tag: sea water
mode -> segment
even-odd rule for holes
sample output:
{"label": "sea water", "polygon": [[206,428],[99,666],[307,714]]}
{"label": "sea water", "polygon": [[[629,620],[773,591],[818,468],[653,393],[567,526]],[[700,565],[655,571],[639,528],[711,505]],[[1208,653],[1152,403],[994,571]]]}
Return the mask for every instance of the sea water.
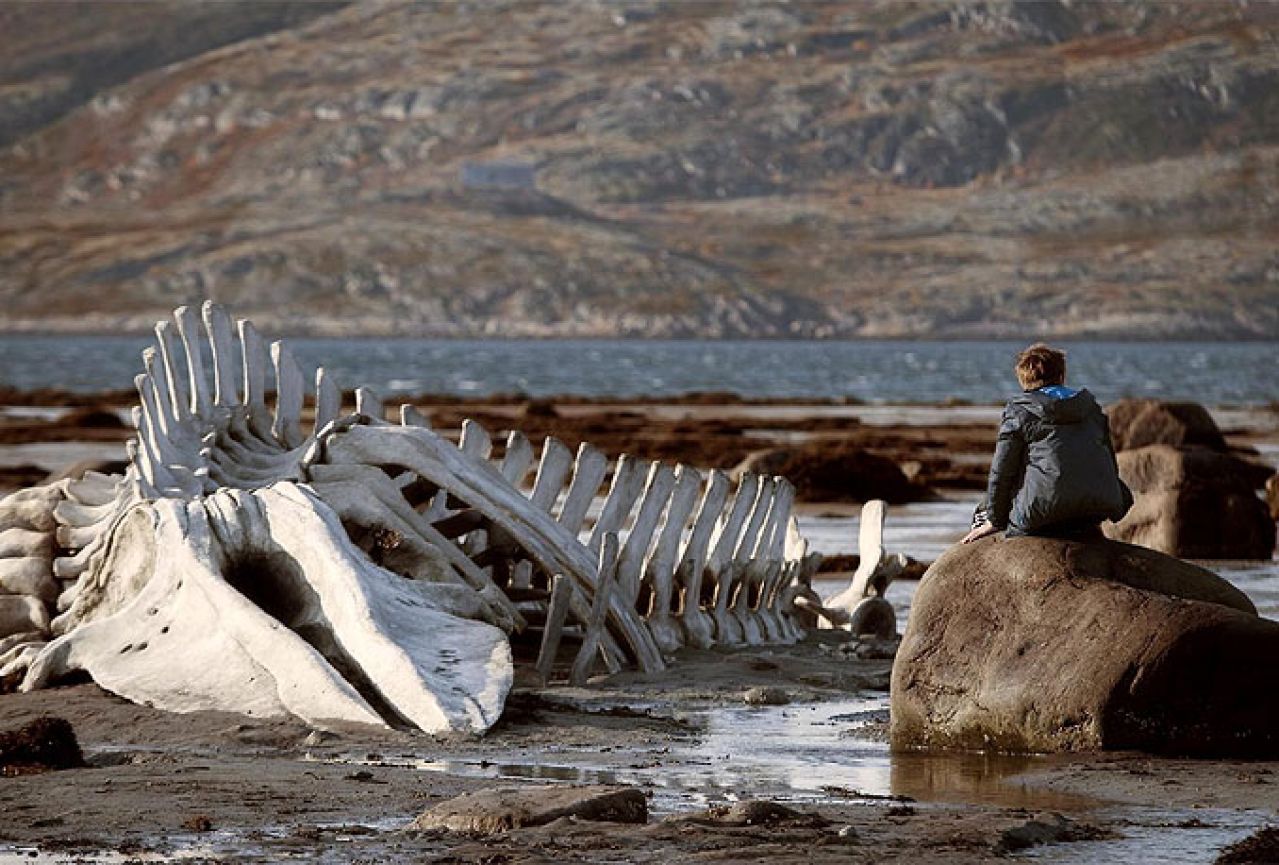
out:
{"label": "sea water", "polygon": [[[288,342],[306,371],[322,364],[344,387],[370,386],[382,394],[441,394],[479,397],[498,393],[540,396],[568,394],[592,397],[664,396],[710,391],[762,398],[853,398],[877,403],[1002,402],[1014,386],[1010,369],[1023,341],[787,341],[331,339],[290,338]],[[1071,381],[1089,387],[1103,402],[1124,396],[1152,396],[1194,400],[1210,406],[1261,405],[1279,401],[1278,342],[1066,342]],[[0,384],[26,389],[50,387],[89,391],[129,388],[141,368],[140,353],[152,340],[139,336],[54,336],[0,335]]]}

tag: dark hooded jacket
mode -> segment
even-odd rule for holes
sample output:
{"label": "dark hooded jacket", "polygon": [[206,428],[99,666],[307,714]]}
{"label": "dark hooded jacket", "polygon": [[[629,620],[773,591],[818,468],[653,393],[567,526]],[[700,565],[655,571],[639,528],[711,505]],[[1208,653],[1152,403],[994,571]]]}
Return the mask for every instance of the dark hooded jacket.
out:
{"label": "dark hooded jacket", "polygon": [[1119,477],[1106,416],[1089,391],[1056,386],[1022,393],[1009,401],[1004,409],[987,489],[987,519],[998,529],[1006,529],[1009,535],[1048,533],[1059,527],[1079,527],[1122,518],[1132,504],[1132,494]]}

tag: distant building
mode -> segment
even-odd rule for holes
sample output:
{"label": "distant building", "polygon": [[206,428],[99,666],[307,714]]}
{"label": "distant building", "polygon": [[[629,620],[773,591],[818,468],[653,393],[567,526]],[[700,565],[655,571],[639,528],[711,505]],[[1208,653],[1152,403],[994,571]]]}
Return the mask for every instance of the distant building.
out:
{"label": "distant building", "polygon": [[487,189],[532,190],[536,189],[536,165],[530,162],[492,161],[494,162],[469,162],[462,165],[460,179],[463,187],[469,189]]}

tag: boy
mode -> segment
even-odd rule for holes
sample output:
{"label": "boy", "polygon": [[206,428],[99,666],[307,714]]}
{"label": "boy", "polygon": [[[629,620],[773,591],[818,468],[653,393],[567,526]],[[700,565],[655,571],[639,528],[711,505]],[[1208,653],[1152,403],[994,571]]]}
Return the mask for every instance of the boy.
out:
{"label": "boy", "polygon": [[1065,354],[1040,343],[1026,348],[1016,360],[1015,371],[1023,393],[1010,400],[1004,409],[984,503],[974,516],[974,527],[961,541],[966,544],[1003,530],[1007,536],[1032,535],[1078,539],[1101,538],[1100,522],[1120,519],[1132,505],[1132,493],[1120,479],[1105,414],[1089,391],[1065,387]]}

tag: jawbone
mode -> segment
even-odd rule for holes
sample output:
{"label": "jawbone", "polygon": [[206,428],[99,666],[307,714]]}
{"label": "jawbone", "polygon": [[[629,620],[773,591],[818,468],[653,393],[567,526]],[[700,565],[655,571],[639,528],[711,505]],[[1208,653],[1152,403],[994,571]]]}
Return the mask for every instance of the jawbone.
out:
{"label": "jawbone", "polygon": [[407,579],[375,565],[351,542],[336,515],[310,491],[294,483],[282,482],[255,490],[223,490],[199,500],[163,499],[136,505],[113,526],[110,553],[97,563],[111,579],[93,580],[57,625],[64,634],[47,645],[32,662],[21,687],[28,691],[71,671],[84,670],[101,686],[129,700],[176,712],[223,710],[262,716],[293,715],[320,727],[350,722],[415,726],[429,732],[483,732],[498,719],[514,676],[509,644],[502,630],[469,617],[481,615],[481,599],[457,585]]}

